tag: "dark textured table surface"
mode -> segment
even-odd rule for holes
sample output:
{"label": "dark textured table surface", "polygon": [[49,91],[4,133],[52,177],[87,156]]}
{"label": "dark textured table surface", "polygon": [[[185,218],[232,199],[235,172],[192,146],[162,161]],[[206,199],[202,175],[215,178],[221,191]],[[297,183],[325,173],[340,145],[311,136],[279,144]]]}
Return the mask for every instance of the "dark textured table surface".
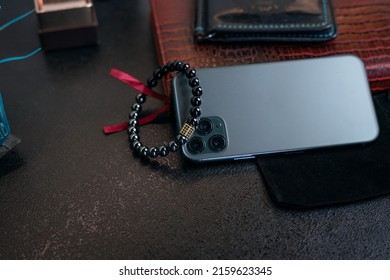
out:
{"label": "dark textured table surface", "polygon": [[[5,259],[333,259],[388,259],[390,255],[390,198],[385,197],[334,207],[302,211],[289,210],[276,207],[269,198],[255,161],[219,163],[196,166],[183,161],[179,153],[151,163],[143,163],[132,155],[125,132],[107,136],[102,133],[102,126],[126,121],[128,112],[136,93],[125,85],[109,76],[110,67],[116,67],[145,81],[157,64],[150,23],[149,1],[95,0],[101,41],[99,46],[45,53],[41,52],[28,59],[0,64],[0,87],[12,131],[23,140],[12,152],[0,160],[0,258]],[[37,18],[33,14],[0,32],[0,58],[23,55],[39,47]],[[147,145],[160,143],[174,137],[173,120],[161,121],[143,128],[141,134]],[[0,25],[33,8],[32,1],[6,1],[1,2]],[[155,101],[144,105],[151,110],[160,106]]]}

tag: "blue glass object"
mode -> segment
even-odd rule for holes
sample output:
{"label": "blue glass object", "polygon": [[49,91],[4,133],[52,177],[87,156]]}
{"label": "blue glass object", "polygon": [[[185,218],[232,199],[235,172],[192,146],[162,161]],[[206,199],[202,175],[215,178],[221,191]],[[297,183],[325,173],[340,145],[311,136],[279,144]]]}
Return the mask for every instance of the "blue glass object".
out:
{"label": "blue glass object", "polygon": [[4,107],[3,102],[1,96],[1,92],[0,95],[0,145],[3,145],[10,133],[10,129],[8,121],[6,116]]}

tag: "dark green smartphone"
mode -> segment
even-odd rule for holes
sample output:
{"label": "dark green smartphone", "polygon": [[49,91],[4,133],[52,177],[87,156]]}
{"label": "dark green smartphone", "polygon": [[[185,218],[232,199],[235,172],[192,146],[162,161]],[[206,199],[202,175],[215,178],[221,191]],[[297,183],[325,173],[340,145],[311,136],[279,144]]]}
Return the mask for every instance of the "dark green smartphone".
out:
{"label": "dark green smartphone", "polygon": [[[364,65],[359,58],[349,55],[310,59],[224,67],[197,69],[197,75],[203,90],[200,123],[194,135],[183,148],[183,152],[186,157],[196,162],[220,160],[253,158],[258,155],[290,152],[318,148],[370,142],[377,137],[379,130]],[[191,91],[187,78],[179,73],[173,80],[173,98],[178,129],[189,116]]]}

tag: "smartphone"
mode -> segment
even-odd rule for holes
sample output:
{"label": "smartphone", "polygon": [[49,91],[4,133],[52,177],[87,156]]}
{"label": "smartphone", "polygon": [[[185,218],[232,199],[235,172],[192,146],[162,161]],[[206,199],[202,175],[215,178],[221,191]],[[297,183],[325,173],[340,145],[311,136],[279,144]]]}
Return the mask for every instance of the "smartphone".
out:
{"label": "smartphone", "polygon": [[[197,69],[197,75],[203,90],[201,109],[202,113],[199,125],[191,140],[182,148],[184,156],[196,162],[232,159],[246,159],[265,154],[282,153],[318,148],[370,142],[378,136],[379,129],[364,64],[357,56],[344,55],[309,59],[223,67]],[[178,130],[189,116],[191,93],[187,78],[181,73],[173,78],[173,100]]]}

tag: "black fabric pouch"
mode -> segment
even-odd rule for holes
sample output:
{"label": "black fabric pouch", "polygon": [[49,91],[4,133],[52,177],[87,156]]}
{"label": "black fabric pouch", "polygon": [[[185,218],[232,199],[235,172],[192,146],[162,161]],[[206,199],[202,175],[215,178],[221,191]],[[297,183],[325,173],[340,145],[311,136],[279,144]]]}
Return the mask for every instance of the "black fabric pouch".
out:
{"label": "black fabric pouch", "polygon": [[308,208],[356,201],[390,193],[390,93],[377,95],[373,98],[377,114],[380,131],[379,137],[373,142],[363,145],[358,145],[312,151],[297,154],[263,157],[257,157],[258,165],[265,181],[269,194],[274,202],[282,206],[297,208]]}
{"label": "black fabric pouch", "polygon": [[194,37],[197,42],[206,41],[325,41],[336,37],[337,32],[331,2],[330,0],[196,0],[196,11]]}

